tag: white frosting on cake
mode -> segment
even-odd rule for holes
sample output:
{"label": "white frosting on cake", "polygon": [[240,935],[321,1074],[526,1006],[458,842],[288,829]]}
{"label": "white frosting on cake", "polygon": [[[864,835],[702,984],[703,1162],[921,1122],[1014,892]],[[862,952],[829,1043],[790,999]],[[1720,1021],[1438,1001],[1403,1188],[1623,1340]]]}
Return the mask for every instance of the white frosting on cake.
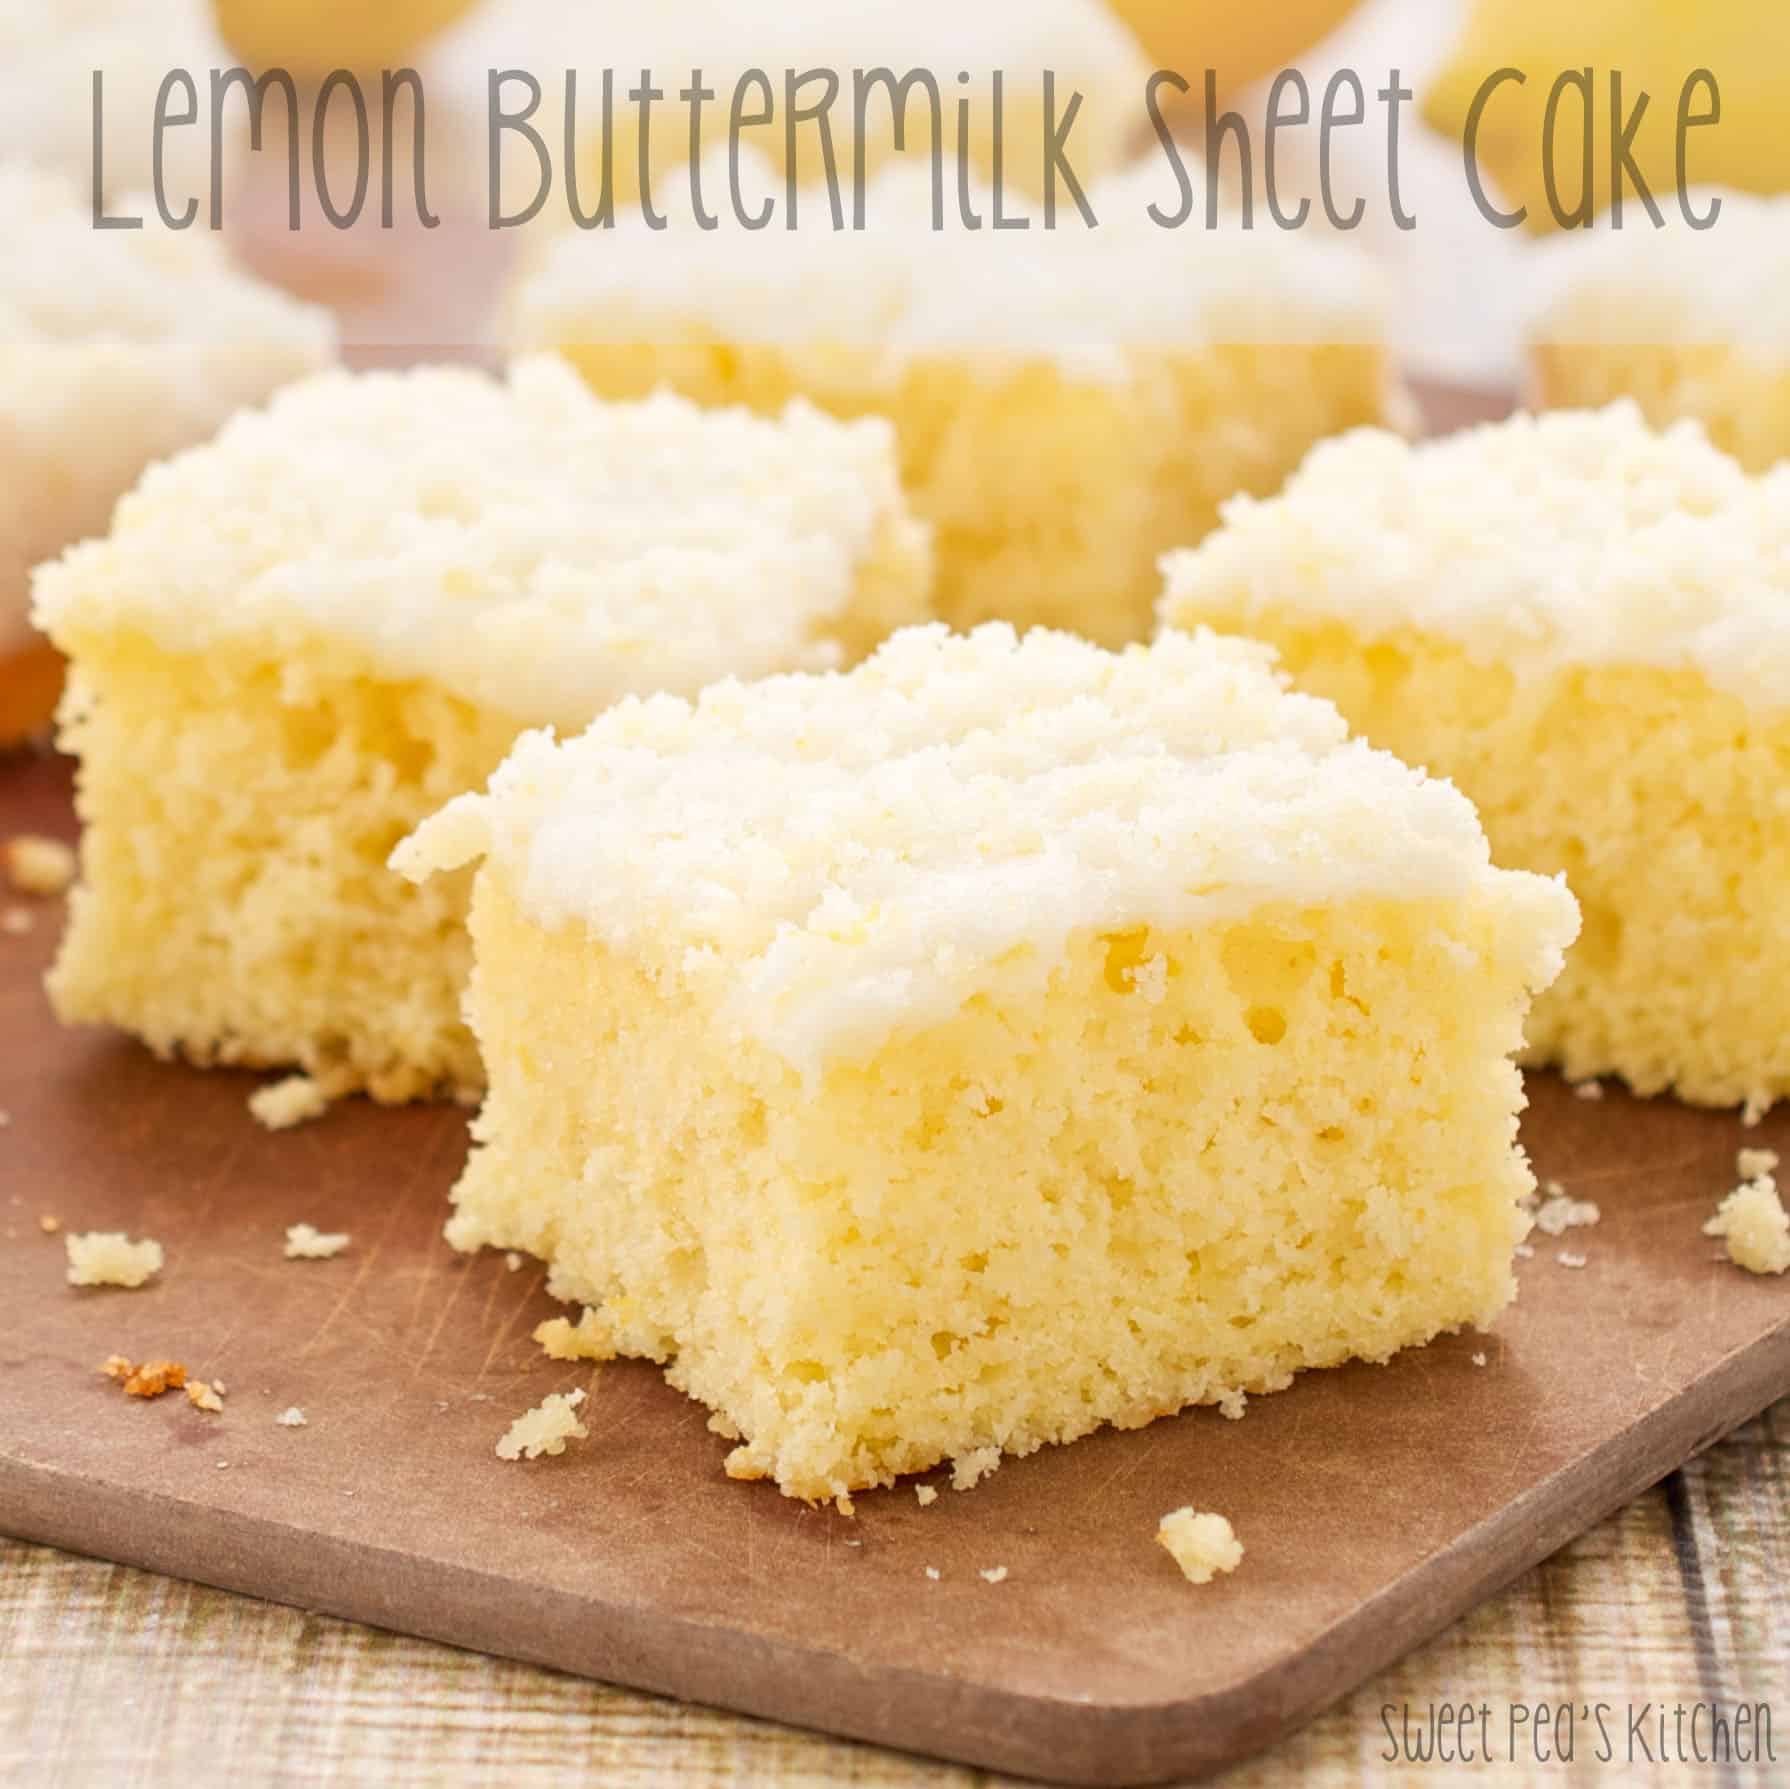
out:
{"label": "white frosting on cake", "polygon": [[631,405],[603,405],[564,363],[550,358],[518,363],[505,382],[459,368],[320,377],[284,391],[266,411],[237,416],[211,444],[153,469],[120,505],[111,537],[78,548],[37,576],[37,619],[58,641],[135,628],[176,653],[247,639],[277,659],[335,649],[381,676],[425,678],[509,714],[576,727],[622,694],[659,689],[693,691],[721,674],[835,662],[835,649],[813,637],[850,604],[862,559],[903,513],[890,428],[879,420],[843,425],[800,403],[775,422],[737,411],[706,412],[670,395]]}
{"label": "white frosting on cake", "polygon": [[1565,885],[1493,868],[1475,811],[1457,791],[1355,741],[1329,704],[1285,691],[1266,647],[1200,633],[1113,656],[1071,636],[995,626],[959,637],[938,626],[901,632],[853,674],[721,683],[690,704],[670,697],[622,703],[570,744],[527,734],[483,794],[459,798],[398,849],[393,863],[414,877],[488,855],[539,924],[585,923],[607,943],[694,978],[722,976],[730,1018],[808,1072],[837,1054],[867,1052],[892,1031],[946,1017],[998,975],[1049,974],[1077,930],[1192,925],[1284,900],[1306,905],[1371,893],[1397,898],[1486,896],[1519,940],[1537,987],[1552,979],[1578,922]]}
{"label": "white frosting on cake", "polygon": [[1721,213],[1708,231],[1688,227],[1674,198],[1665,201],[1666,228],[1656,231],[1633,207],[1622,231],[1610,229],[1606,218],[1591,233],[1570,235],[1538,251],[1540,300],[1528,330],[1532,341],[1545,344],[1668,345],[1720,344],[1743,349],[1777,364],[1790,358],[1790,193],[1768,197],[1708,187],[1690,194],[1692,209],[1704,216],[1719,197]]}
{"label": "white frosting on cake", "polygon": [[1362,431],[1319,445],[1281,495],[1265,501],[1233,498],[1221,529],[1194,550],[1169,557],[1162,616],[1276,612],[1339,621],[1369,639],[1411,627],[1454,641],[1483,661],[1509,663],[1523,676],[1543,676],[1570,665],[1624,664],[1691,669],[1761,709],[1790,707],[1790,466],[1753,480],[1689,421],[1657,433],[1626,400],[1601,411],[1526,416],[1417,446],[1379,431]]}
{"label": "white frosting on cake", "polygon": [[[27,0],[0,0],[0,158],[22,159],[64,172],[89,192],[92,178],[93,75],[103,74],[105,183],[109,194],[147,187],[152,169],[154,104],[161,82],[176,67],[191,73],[204,100],[211,69],[233,64],[216,37],[206,0]],[[209,131],[203,124],[166,133],[168,197],[176,204],[196,193],[209,168]]]}
{"label": "white frosting on cake", "polygon": [[706,337],[733,342],[812,343],[869,350],[891,382],[918,358],[973,352],[994,364],[1039,357],[1080,376],[1109,382],[1131,374],[1137,350],[1197,351],[1214,342],[1377,342],[1383,338],[1387,296],[1370,259],[1336,240],[1272,231],[1243,232],[1233,219],[1208,232],[1201,217],[1174,231],[1151,221],[1150,207],[1173,217],[1180,201],[1171,171],[1155,162],[1089,186],[1096,226],[1089,228],[1065,196],[1054,229],[1045,230],[1039,206],[1009,196],[1005,216],[1032,215],[1030,231],[995,232],[992,192],[972,180],[971,205],[983,228],[964,227],[955,176],[946,170],[941,229],[934,228],[933,173],[923,161],[889,163],[866,187],[863,231],[855,229],[846,182],[844,229],[838,229],[822,189],[799,195],[796,229],[787,229],[784,184],[763,158],[744,146],[739,155],[741,202],[749,214],[773,198],[778,214],[772,228],[748,231],[736,219],[725,150],[700,163],[702,201],[719,226],[705,232],[692,221],[693,189],[686,172],[661,181],[658,203],[668,228],[654,231],[632,210],[619,213],[613,229],[562,234],[512,302],[511,337],[521,347]]}

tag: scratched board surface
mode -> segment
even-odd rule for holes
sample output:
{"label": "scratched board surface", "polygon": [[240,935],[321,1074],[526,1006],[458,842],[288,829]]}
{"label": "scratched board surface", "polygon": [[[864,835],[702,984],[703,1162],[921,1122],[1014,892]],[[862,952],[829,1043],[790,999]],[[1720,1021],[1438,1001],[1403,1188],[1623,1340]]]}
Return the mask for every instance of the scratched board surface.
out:
{"label": "scratched board surface", "polygon": [[[552,1310],[535,1263],[457,1256],[439,1239],[445,1196],[465,1151],[465,1113],[346,1105],[312,1128],[270,1137],[245,1112],[251,1080],[157,1063],[123,1039],[56,1028],[37,982],[57,928],[52,904],[0,954],[6,1248],[0,1252],[0,1356],[10,1416],[0,1440],[0,1530],[418,1634],[899,1746],[1065,1780],[1136,1781],[1205,1769],[1265,1746],[1790,1387],[1790,1308],[1781,1285],[1739,1275],[1699,1232],[1744,1142],[1785,1144],[1790,1123],[1744,1134],[1734,1119],[1612,1097],[1587,1103],[1540,1077],[1525,1137],[1541,1171],[1603,1206],[1597,1228],[1539,1242],[1517,1306],[1490,1337],[1456,1337],[1382,1367],[1313,1375],[1233,1424],[1205,1411],[1011,1463],[974,1492],[922,1509],[908,1488],[861,1498],[856,1521],[727,1481],[703,1414],[643,1365],[572,1369],[544,1360],[529,1333]],[[78,1291],[64,1285],[61,1239],[38,1230],[41,1217],[160,1239],[168,1265],[142,1292]],[[1150,1537],[1163,1511],[1189,1501],[1230,1513],[1249,1550],[1243,1571],[1200,1591],[1185,1585]],[[589,1440],[555,1461],[506,1465],[492,1447],[511,1418],[552,1390],[590,1385]],[[111,1353],[174,1357],[228,1388],[224,1413],[129,1401],[96,1368]],[[10,771],[0,789],[0,829],[70,826],[63,772],[43,761]],[[353,1236],[333,1261],[286,1261],[283,1232],[298,1221]],[[296,1404],[305,1427],[273,1420]]]}

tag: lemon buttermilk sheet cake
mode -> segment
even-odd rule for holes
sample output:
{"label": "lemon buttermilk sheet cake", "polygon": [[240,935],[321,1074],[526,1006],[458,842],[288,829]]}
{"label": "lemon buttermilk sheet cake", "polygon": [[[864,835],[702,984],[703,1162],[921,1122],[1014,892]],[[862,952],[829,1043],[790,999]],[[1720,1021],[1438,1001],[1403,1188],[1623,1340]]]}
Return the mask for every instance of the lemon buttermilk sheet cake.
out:
{"label": "lemon buttermilk sheet cake", "polygon": [[95,232],[85,192],[59,175],[0,160],[0,220],[9,246],[0,260],[0,630],[0,744],[47,723],[59,681],[59,667],[28,622],[30,569],[74,541],[104,529],[114,504],[153,459],[208,437],[235,408],[262,400],[282,383],[320,370],[335,358],[334,328],[323,311],[297,302],[235,270],[209,232]]}
{"label": "lemon buttermilk sheet cake", "polygon": [[[1200,537],[1235,490],[1271,491],[1317,439],[1353,425],[1387,420],[1400,409],[1383,337],[1383,297],[1371,266],[1349,249],[1297,236],[1164,231],[1149,218],[1151,204],[1174,206],[1174,186],[1155,168],[1094,186],[1095,229],[1070,218],[1025,236],[966,230],[948,199],[943,231],[935,230],[931,173],[909,164],[892,165],[866,193],[864,231],[835,232],[822,194],[810,193],[800,230],[744,230],[732,212],[727,156],[701,164],[702,192],[720,227],[696,229],[687,179],[665,232],[630,214],[613,231],[564,237],[515,295],[508,328],[517,347],[563,351],[602,394],[629,397],[665,384],[704,404],[740,402],[770,412],[799,393],[838,415],[886,414],[896,424],[909,497],[937,532],[940,615],[962,629],[990,619],[1068,628],[1113,646],[1148,634],[1162,552]],[[776,185],[762,161],[741,157],[748,210]],[[971,195],[985,224],[994,212],[986,192]]]}
{"label": "lemon buttermilk sheet cake", "polygon": [[1530,356],[1536,400],[1547,407],[1592,407],[1631,397],[1659,427],[1687,417],[1703,422],[1714,443],[1757,472],[1790,458],[1790,283],[1790,194],[1767,197],[1706,189],[1687,201],[1701,218],[1719,203],[1721,213],[1708,231],[1691,231],[1672,207],[1667,230],[1607,228],[1549,250],[1555,289],[1530,329]]}
{"label": "lemon buttermilk sheet cake", "polygon": [[37,577],[37,618],[74,661],[62,742],[81,758],[82,873],[50,991],[64,1019],[118,1025],[193,1061],[288,1066],[390,1100],[479,1086],[478,1059],[457,1010],[465,964],[463,881],[411,890],[385,867],[390,849],[424,816],[490,774],[524,726],[580,727],[622,695],[850,659],[925,610],[928,546],[902,504],[887,426],[839,424],[799,405],[778,421],[696,409],[675,398],[605,407],[556,359],[518,365],[505,382],[460,369],[320,377],[233,421],[212,444],[155,468],[121,505],[110,537],[76,548]]}
{"label": "lemon buttermilk sheet cake", "polygon": [[1220,533],[1171,564],[1162,615],[1173,626],[1209,625],[1273,642],[1299,686],[1328,698],[1372,742],[1455,782],[1478,806],[1500,864],[1566,875],[1584,910],[1584,936],[1530,1019],[1530,1055],[1580,1077],[1617,1073],[1642,1094],[1670,1088],[1693,1103],[1767,1105],[1790,1091],[1790,1046],[1778,987],[1790,968],[1790,826],[1783,785],[1790,754],[1790,469],[1753,480],[1688,422],[1657,434],[1625,403],[1600,412],[1528,417],[1419,447],[1369,431],[1319,448],[1279,499],[1233,504]]}
{"label": "lemon buttermilk sheet cake", "polygon": [[1522,1085],[1513,1063],[1530,991],[1550,982],[1577,920],[1561,884],[1493,868],[1474,812],[1457,792],[1355,742],[1329,706],[1282,690],[1263,648],[1201,635],[1111,655],[1072,636],[991,626],[968,636],[911,628],[850,675],[786,677],[619,705],[570,744],[530,733],[482,794],[459,798],[398,851],[406,874],[478,872],[468,1010],[491,1076],[449,1238],[542,1256],[559,1297],[585,1303],[584,1349],[657,1359],[736,1444],[726,1469],[810,1499],[835,1497],[952,1459],[966,1484],[1010,1453],[1286,1385],[1296,1370],[1390,1353],[1503,1309],[1532,1178],[1514,1140]]}

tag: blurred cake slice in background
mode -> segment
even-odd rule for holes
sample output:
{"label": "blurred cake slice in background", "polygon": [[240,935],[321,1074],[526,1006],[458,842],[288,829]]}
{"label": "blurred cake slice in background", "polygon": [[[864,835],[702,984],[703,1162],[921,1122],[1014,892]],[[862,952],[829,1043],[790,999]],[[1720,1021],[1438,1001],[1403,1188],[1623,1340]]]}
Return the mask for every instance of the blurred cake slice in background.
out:
{"label": "blurred cake slice in background", "polygon": [[1371,742],[1454,782],[1477,806],[1500,865],[1565,876],[1584,909],[1584,934],[1529,1019],[1529,1059],[1559,1065],[1572,1080],[1616,1073],[1643,1096],[1669,1090],[1691,1103],[1762,1108],[1790,1095],[1790,1045],[1781,996],[1790,962],[1790,467],[1753,479],[1688,421],[1658,433],[1626,402],[1601,411],[1526,417],[1419,446],[1370,430],[1319,447],[1279,498],[1231,504],[1222,530],[1171,562],[1163,618],[1174,627],[1208,626],[1270,642],[1299,686],[1328,699]]}
{"label": "blurred cake slice in background", "polygon": [[1656,426],[1689,417],[1703,423],[1713,442],[1756,472],[1790,458],[1790,196],[1768,197],[1705,188],[1687,195],[1695,216],[1715,219],[1707,230],[1690,228],[1672,198],[1664,231],[1640,225],[1617,231],[1603,218],[1594,232],[1549,246],[1548,297],[1528,331],[1534,399],[1548,408],[1594,407],[1618,398],[1632,398]]}
{"label": "blurred cake slice in background", "polygon": [[[1148,164],[1090,187],[1096,229],[1069,212],[1054,232],[1000,233],[963,227],[954,192],[937,229],[929,169],[891,163],[865,192],[865,230],[835,231],[823,192],[808,189],[797,230],[743,228],[734,210],[730,158],[718,152],[696,167],[717,229],[697,228],[690,181],[667,199],[662,232],[628,212],[611,231],[563,234],[513,297],[507,329],[516,348],[564,352],[603,396],[638,396],[664,384],[704,404],[742,403],[771,414],[797,394],[842,417],[883,414],[895,422],[910,501],[937,534],[939,615],[961,629],[993,619],[1068,629],[1110,646],[1145,637],[1159,588],[1158,555],[1199,539],[1234,492],[1273,490],[1318,439],[1353,426],[1402,419],[1403,404],[1386,340],[1386,295],[1370,261],[1333,238],[1157,226],[1149,211],[1173,215],[1178,191],[1167,165]],[[748,151],[735,158],[746,210],[783,191],[781,177]],[[973,185],[967,193],[985,222],[994,212],[992,195]]]}
{"label": "blurred cake slice in background", "polygon": [[215,237],[202,229],[176,234],[149,223],[139,231],[96,231],[85,196],[64,176],[17,164],[0,164],[0,226],[10,247],[0,261],[0,743],[15,744],[46,724],[60,684],[60,662],[29,626],[30,570],[73,542],[105,530],[115,503],[153,460],[208,438],[236,409],[262,401],[282,384],[324,368],[335,358],[334,328],[326,315],[238,272]]}

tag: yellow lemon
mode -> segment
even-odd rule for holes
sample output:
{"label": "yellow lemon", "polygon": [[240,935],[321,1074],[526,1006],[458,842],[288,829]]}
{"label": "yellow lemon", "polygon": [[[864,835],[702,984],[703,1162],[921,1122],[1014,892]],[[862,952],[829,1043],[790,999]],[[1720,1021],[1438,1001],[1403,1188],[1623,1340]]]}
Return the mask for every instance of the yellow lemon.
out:
{"label": "yellow lemon", "polygon": [[[1688,184],[1719,184],[1765,193],[1790,189],[1790,135],[1782,124],[1790,105],[1790,6],[1777,0],[1475,0],[1464,33],[1423,100],[1425,120],[1463,146],[1478,101],[1477,162],[1509,208],[1527,207],[1529,228],[1542,233],[1576,220],[1584,192],[1585,98],[1578,89],[1562,89],[1548,130],[1549,99],[1562,75],[1591,69],[1591,208],[1600,212],[1609,201],[1618,156],[1613,138],[1627,130],[1642,92],[1650,100],[1631,138],[1632,163],[1663,206],[1676,203],[1681,120],[1707,117],[1719,95],[1719,119],[1683,130]],[[1624,203],[1636,204],[1632,174],[1624,173]],[[1522,72],[1522,85],[1508,77],[1487,88],[1507,68]],[[1620,77],[1620,119],[1612,77]]]}
{"label": "yellow lemon", "polygon": [[1355,10],[1359,0],[1284,0],[1240,5],[1237,0],[1112,0],[1114,10],[1128,23],[1161,67],[1173,69],[1189,81],[1196,99],[1204,92],[1204,70],[1215,69],[1220,93],[1230,93],[1290,64],[1299,54],[1330,34]]}
{"label": "yellow lemon", "polygon": [[356,71],[400,65],[419,45],[471,10],[478,0],[388,0],[383,4],[370,4],[368,0],[213,0],[219,30],[232,51],[251,69],[284,68],[299,77],[318,77],[342,66]]}

